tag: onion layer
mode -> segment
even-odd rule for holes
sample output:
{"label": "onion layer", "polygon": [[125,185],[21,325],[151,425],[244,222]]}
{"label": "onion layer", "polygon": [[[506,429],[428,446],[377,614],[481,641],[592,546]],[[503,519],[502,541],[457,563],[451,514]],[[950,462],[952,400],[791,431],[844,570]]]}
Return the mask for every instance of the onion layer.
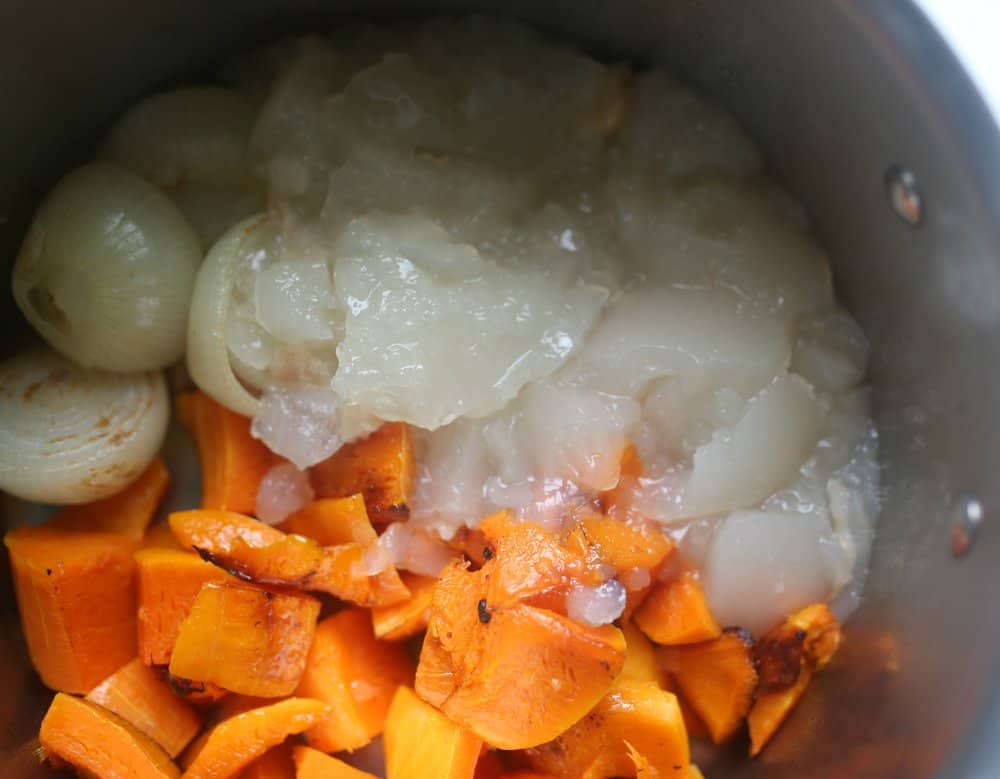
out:
{"label": "onion layer", "polygon": [[77,169],[61,180],[40,206],[15,261],[12,283],[14,298],[29,322],[53,347],[82,366],[114,371],[138,371],[158,369],[177,361],[183,353],[185,328],[194,278],[201,255],[198,239],[176,206],[160,191],[126,169],[104,163],[92,163]]}
{"label": "onion layer", "polygon": [[0,364],[0,489],[36,502],[65,504],[90,502],[118,492],[146,469],[163,442],[170,413],[165,381],[159,372],[116,374],[82,369],[50,350],[40,350],[19,355]]}
{"label": "onion layer", "polygon": [[100,158],[115,162],[138,174],[167,193],[192,225],[206,250],[233,224],[264,208],[265,192],[261,181],[252,175],[247,160],[247,148],[255,113],[253,103],[239,92],[215,86],[177,88],[149,96],[125,111],[109,132],[98,154]]}
{"label": "onion layer", "polygon": [[755,505],[794,480],[799,468],[813,452],[826,424],[827,410],[806,382],[794,375],[778,376],[749,402],[745,416],[734,425],[717,430],[710,441],[694,453],[692,473],[684,500],[684,514],[692,517],[726,512]]}
{"label": "onion layer", "polygon": [[198,273],[192,298],[188,326],[187,359],[191,377],[198,386],[218,402],[236,412],[251,417],[257,416],[260,406],[259,400],[248,392],[232,371],[227,345],[227,329],[233,288],[241,274],[249,273],[254,261],[266,252],[267,241],[274,239],[274,228],[265,215],[255,215],[231,227],[208,253]]}
{"label": "onion layer", "polygon": [[99,153],[100,157],[119,163],[151,182],[169,191],[194,183],[236,187],[244,185],[250,176],[247,160],[247,147],[255,113],[252,103],[237,91],[210,86],[181,88],[149,96],[128,109],[112,127]]}

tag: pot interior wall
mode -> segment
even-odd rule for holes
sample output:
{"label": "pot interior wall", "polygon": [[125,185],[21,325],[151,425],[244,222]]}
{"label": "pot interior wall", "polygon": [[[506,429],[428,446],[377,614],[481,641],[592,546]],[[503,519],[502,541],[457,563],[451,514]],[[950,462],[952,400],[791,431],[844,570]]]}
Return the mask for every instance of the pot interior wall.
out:
{"label": "pot interior wall", "polygon": [[[997,667],[1000,650],[1000,615],[988,605],[1000,598],[1000,579],[990,572],[1000,558],[1000,540],[989,526],[991,508],[1000,504],[1000,490],[991,470],[1000,462],[991,388],[1000,385],[1000,235],[1000,161],[995,126],[950,54],[911,4],[780,0],[728,3],[724,0],[499,2],[494,0],[434,6],[503,12],[575,38],[599,53],[670,64],[725,101],[758,139],[776,173],[806,203],[834,262],[840,295],[866,328],[875,346],[871,371],[883,449],[885,494],[866,600],[850,625],[844,653],[765,754],[751,764],[734,754],[705,760],[708,775],[735,777],[907,777],[992,775]],[[0,131],[0,249],[11,259],[33,206],[60,173],[86,156],[94,139],[121,108],[150,89],[189,78],[237,47],[341,14],[427,11],[426,4],[242,0],[161,3],[115,0],[69,13],[64,3],[8,3],[0,12],[7,38],[0,50],[0,91],[8,104]],[[3,573],[0,679],[7,694],[0,703],[5,776],[41,775],[29,746],[46,700],[26,661],[7,573]],[[897,162],[916,174],[925,202],[924,223],[915,229],[894,215],[884,194],[884,171]],[[949,506],[964,493],[978,497],[987,509],[979,543],[960,561],[949,555]],[[8,293],[6,272],[0,282],[0,324],[11,352],[23,331]]]}

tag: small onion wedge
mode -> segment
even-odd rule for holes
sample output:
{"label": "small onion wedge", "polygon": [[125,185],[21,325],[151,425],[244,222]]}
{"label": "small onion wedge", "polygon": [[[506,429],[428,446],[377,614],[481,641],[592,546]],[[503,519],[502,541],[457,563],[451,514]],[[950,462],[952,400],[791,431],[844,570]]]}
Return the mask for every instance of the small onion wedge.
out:
{"label": "small onion wedge", "polygon": [[260,214],[243,220],[228,230],[210,250],[201,267],[196,280],[191,305],[188,326],[187,357],[188,369],[193,380],[202,390],[226,407],[242,415],[255,417],[260,409],[260,400],[249,393],[232,370],[227,344],[227,322],[232,302],[233,290],[239,275],[250,270],[275,238],[274,227],[266,215]]}
{"label": "small onion wedge", "polygon": [[813,452],[826,424],[828,409],[804,380],[794,374],[777,377],[749,402],[746,413],[736,424],[716,431],[711,440],[694,453],[692,474],[684,498],[684,510],[687,516],[694,517],[726,512],[755,505],[794,480],[799,468]]}
{"label": "small onion wedge", "polygon": [[826,601],[832,594],[835,575],[834,565],[826,551],[836,544],[829,523],[817,513],[762,512],[757,510],[735,512],[727,517],[717,529],[709,545],[702,571],[702,584],[713,616],[723,625],[738,625],[758,637],[779,623],[786,616],[812,603]]}
{"label": "small onion wedge", "polygon": [[201,255],[199,241],[185,218],[161,191],[126,169],[105,163],[90,163],[71,172],[57,184],[38,209],[13,266],[12,294],[26,318],[50,345],[83,367],[126,372],[160,369],[177,361],[183,353],[185,328],[192,286]]}
{"label": "small onion wedge", "polygon": [[35,350],[14,357],[0,364],[0,489],[27,500],[57,504],[73,504],[93,501],[120,491],[144,471],[159,450],[164,438],[169,416],[169,403],[165,382],[160,372],[112,373],[83,369],[50,350]]}
{"label": "small onion wedge", "polygon": [[229,187],[243,186],[251,176],[247,162],[247,148],[255,114],[254,107],[250,100],[235,90],[212,86],[178,88],[146,97],[122,114],[112,128],[99,151],[99,156],[128,168],[154,184],[168,191],[195,183]]}
{"label": "small onion wedge", "polygon": [[266,198],[263,182],[252,175],[247,158],[247,149],[256,111],[251,101],[237,91],[215,86],[201,86],[176,89],[151,95],[125,111],[111,129],[98,152],[98,157],[122,165],[163,190],[174,202],[192,225],[206,250],[234,223],[264,208]]}

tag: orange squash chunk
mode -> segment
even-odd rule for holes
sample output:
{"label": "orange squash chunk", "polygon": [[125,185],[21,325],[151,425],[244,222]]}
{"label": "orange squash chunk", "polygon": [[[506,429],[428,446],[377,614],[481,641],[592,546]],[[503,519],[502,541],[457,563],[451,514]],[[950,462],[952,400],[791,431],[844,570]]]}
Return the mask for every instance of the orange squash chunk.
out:
{"label": "orange squash chunk", "polygon": [[674,550],[674,544],[659,528],[647,524],[629,523],[622,520],[601,515],[593,514],[580,518],[570,536],[593,557],[596,564],[611,565],[616,574],[637,568],[651,571],[661,564]]}
{"label": "orange squash chunk", "polygon": [[281,529],[286,532],[298,534],[312,539],[322,546],[333,546],[350,543],[355,543],[365,546],[377,541],[377,534],[370,521],[362,494],[356,494],[342,498],[325,498],[312,501],[283,521]]}
{"label": "orange squash chunk", "polygon": [[296,779],[295,767],[292,756],[292,743],[285,742],[269,750],[255,760],[239,774],[239,779]]}
{"label": "orange squash chunk", "polygon": [[635,613],[645,600],[658,582],[652,581],[656,573],[655,571],[650,573],[651,581],[647,586],[636,589],[626,589],[626,604],[621,617],[632,620]]}
{"label": "orange squash chunk", "polygon": [[347,444],[329,458],[311,468],[311,482],[318,497],[325,498],[347,497],[359,493],[363,496],[370,517],[375,524],[383,525],[408,518],[414,478],[414,454],[409,426],[401,422],[389,422],[384,424],[367,438]]}
{"label": "orange squash chunk", "polygon": [[666,679],[663,684],[664,689],[676,695],[689,738],[709,739],[709,732],[704,723],[685,698],[676,682],[669,673],[665,673]]}
{"label": "orange squash chunk", "polygon": [[173,512],[168,519],[172,531],[176,539],[183,547],[196,550],[204,550],[214,554],[222,555],[228,552],[234,542],[238,539],[248,546],[257,547],[266,547],[279,541],[287,536],[283,532],[258,520],[240,513],[221,510],[198,509],[186,511]]}
{"label": "orange squash chunk", "polygon": [[158,743],[171,758],[176,757],[195,736],[201,727],[200,716],[176,696],[158,674],[142,662],[139,658],[135,658],[106,679],[87,694],[86,699],[101,706],[122,718]]}
{"label": "orange squash chunk", "polygon": [[487,745],[484,745],[476,764],[474,776],[474,779],[502,779],[505,773],[504,765],[499,756],[498,752]]}
{"label": "orange squash chunk", "polygon": [[142,539],[142,548],[159,548],[181,550],[181,546],[174,536],[169,524],[167,521],[160,521],[148,528]]}
{"label": "orange squash chunk", "polygon": [[617,678],[616,683],[627,681],[646,683],[653,683],[663,688],[671,691],[669,677],[667,673],[662,669],[656,655],[654,646],[632,621],[627,620],[622,623],[622,630],[626,644],[626,657],[620,674]]}
{"label": "orange squash chunk", "polygon": [[16,596],[23,630],[32,662],[46,686],[52,689],[84,694],[136,655],[136,613],[132,555],[138,543],[120,533],[78,532],[46,527],[22,527],[8,532],[3,539],[10,556]]}
{"label": "orange squash chunk", "polygon": [[487,595],[496,571],[502,568],[503,556],[499,553],[479,571],[469,573],[460,562],[446,568],[434,592],[430,619],[416,675],[416,691],[421,697],[495,747],[505,749],[527,748],[550,740],[576,722],[604,696],[624,664],[625,644],[621,631],[610,625],[595,628],[582,626],[555,612],[508,600],[491,601]]}
{"label": "orange squash chunk", "polygon": [[622,617],[629,618],[649,593],[655,576],[674,552],[675,544],[665,536],[660,528],[648,523],[632,522],[595,514],[586,514],[577,517],[569,530],[563,533],[563,545],[586,560],[586,576],[576,576],[582,582],[599,583],[608,576],[608,570],[628,588],[633,585],[629,577],[644,573],[648,584],[640,589],[627,589],[626,605]]}
{"label": "orange squash chunk", "polygon": [[297,535],[288,535],[265,547],[251,546],[238,537],[234,539],[228,551],[221,555],[215,555],[204,550],[200,553],[205,559],[216,563],[234,575],[256,583],[315,589],[314,579],[321,567],[324,551],[313,540]]}
{"label": "orange squash chunk", "polygon": [[545,774],[532,771],[520,770],[514,772],[506,773],[502,775],[501,779],[558,779],[550,774]]}
{"label": "orange squash chunk", "polygon": [[748,634],[738,629],[726,629],[719,638],[704,643],[660,648],[659,652],[664,668],[670,672],[687,700],[706,726],[713,742],[722,743],[734,734],[749,711],[758,680],[753,654],[752,641]]}
{"label": "orange squash chunk", "polygon": [[411,595],[396,569],[392,565],[373,574],[368,574],[364,548],[357,544],[343,544],[335,547],[325,547],[317,573],[309,582],[309,589],[321,591],[365,607],[374,607],[405,602]]}
{"label": "orange squash chunk", "polygon": [[411,637],[426,629],[428,622],[434,587],[437,582],[437,577],[419,575],[406,572],[401,572],[401,579],[410,592],[410,598],[398,604],[371,609],[371,619],[376,637],[386,641],[400,641]]}
{"label": "orange squash chunk", "polygon": [[803,660],[795,682],[789,687],[767,690],[759,692],[750,710],[747,718],[749,727],[750,743],[749,753],[752,758],[758,754],[778,730],[790,712],[805,693],[813,673],[808,662]]}
{"label": "orange squash chunk", "polygon": [[841,626],[825,603],[818,603],[806,607],[788,617],[779,628],[784,634],[792,630],[805,633],[802,643],[804,654],[814,670],[821,670],[829,664],[841,643],[842,637]]}
{"label": "orange squash chunk", "polygon": [[841,632],[839,623],[825,604],[813,604],[790,616],[763,636],[755,645],[755,653],[760,677],[759,684],[761,690],[782,689],[790,687],[795,684],[803,664],[808,664],[810,670],[821,670],[830,662],[841,641]]}
{"label": "orange squash chunk", "polygon": [[249,514],[255,512],[256,496],[261,480],[275,462],[275,457],[263,443],[253,438],[250,433],[250,420],[227,409],[202,392],[196,391],[178,396],[177,407],[181,421],[194,439],[199,455],[202,484],[201,507]]}
{"label": "orange squash chunk", "polygon": [[688,644],[706,641],[719,637],[722,631],[710,612],[706,598],[696,578],[689,572],[685,572],[669,581],[658,583],[634,613],[633,620],[653,642],[665,645]]}
{"label": "orange squash chunk", "polygon": [[529,758],[536,769],[556,775],[584,779],[604,779],[608,777],[635,776],[640,764],[650,769],[645,775],[665,777],[684,775],[690,760],[688,740],[682,716],[675,696],[651,682],[616,682],[612,689],[591,712],[553,741],[529,751]]}
{"label": "orange squash chunk", "polygon": [[212,732],[212,727],[201,732],[182,754],[178,760],[179,764],[185,772],[195,760],[206,744]]}
{"label": "orange squash chunk", "polygon": [[365,550],[359,543],[347,543],[323,548],[314,540],[297,535],[288,535],[253,518],[230,512],[196,510],[173,513],[169,519],[174,534],[184,546],[196,549],[206,559],[239,577],[262,584],[322,591],[365,606],[386,605],[407,600],[409,593],[393,566],[369,575],[365,561]]}
{"label": "orange squash chunk", "polygon": [[397,691],[390,706],[383,738],[387,779],[472,779],[483,744],[481,739],[468,730],[458,725],[432,706],[419,699],[412,689],[401,685]]}
{"label": "orange squash chunk", "polygon": [[169,663],[181,624],[187,615],[203,585],[209,582],[221,583],[230,578],[226,573],[189,552],[173,549],[152,547],[135,552],[136,579],[138,607],[137,616],[138,657],[147,665],[165,665]]}
{"label": "orange squash chunk", "polygon": [[489,542],[485,535],[478,528],[474,529],[466,527],[462,527],[457,530],[447,544],[459,554],[469,559],[476,566],[481,566],[487,561],[487,556],[493,554]]}
{"label": "orange squash chunk", "polygon": [[109,497],[84,505],[68,506],[58,511],[46,524],[60,529],[93,531],[121,533],[135,540],[141,540],[170,483],[170,476],[162,459],[156,458],[139,477],[122,491]]}
{"label": "orange squash chunk", "polygon": [[276,701],[271,698],[258,697],[239,694],[230,694],[220,702],[215,711],[216,721],[223,719],[227,719],[251,710],[269,705]]}
{"label": "orange squash chunk", "polygon": [[803,667],[807,664],[812,671],[822,670],[829,663],[840,644],[840,624],[825,603],[816,603],[793,614],[761,637],[754,647],[754,654],[757,660],[757,670],[760,676],[759,690],[780,690],[795,684]]}
{"label": "orange squash chunk", "polygon": [[296,779],[378,779],[374,775],[356,768],[336,758],[317,750],[306,746],[296,745],[293,749],[293,756],[296,772]]}
{"label": "orange squash chunk", "polygon": [[39,734],[39,741],[48,754],[69,764],[82,775],[100,777],[104,779],[176,779],[181,774],[167,754],[150,738],[121,718],[92,702],[59,692],[54,698],[42,722]]}
{"label": "orange squash chunk", "polygon": [[413,665],[404,647],[379,641],[375,638],[368,612],[353,607],[329,617],[318,624],[303,676],[295,695],[319,699],[330,705],[332,713],[326,720],[307,731],[306,738],[309,744],[325,752],[353,751],[367,744],[384,729],[388,709],[397,687],[413,682]]}
{"label": "orange squash chunk", "polygon": [[827,665],[834,655],[841,641],[840,625],[825,603],[811,605],[791,615],[761,638],[754,647],[760,677],[756,699],[748,717],[751,740],[750,755],[754,756],[759,753],[784,721],[790,711],[804,694],[813,674]]}
{"label": "orange squash chunk", "polygon": [[548,600],[547,596],[556,592],[560,601],[573,582],[599,584],[604,576],[593,578],[583,550],[559,543],[559,539],[534,523],[515,521],[502,512],[483,519],[478,528],[491,545],[492,559],[484,563],[483,570],[490,569],[488,600],[495,604],[510,604],[537,599]]}
{"label": "orange squash chunk", "polygon": [[319,601],[311,596],[295,593],[272,592],[236,583],[208,583],[203,586],[180,628],[170,661],[169,670],[175,676],[217,684],[224,689],[250,696],[277,697],[292,694],[301,679],[312,640],[320,607]]}
{"label": "orange squash chunk", "polygon": [[172,691],[186,702],[200,708],[208,708],[229,696],[229,692],[211,682],[197,681],[171,675],[166,666],[158,666],[156,670],[160,673]]}
{"label": "orange squash chunk", "polygon": [[221,721],[203,736],[186,757],[185,779],[226,779],[237,775],[240,771],[273,747],[283,742],[288,736],[301,733],[315,724],[328,714],[328,708],[320,701],[301,698],[289,698],[279,702],[247,711]]}
{"label": "orange squash chunk", "polygon": [[317,571],[323,551],[316,542],[300,536],[288,535],[256,519],[232,512],[209,510],[178,511],[170,515],[169,522],[176,538],[184,547],[194,549],[205,559],[244,579],[264,584],[287,586],[303,586]]}

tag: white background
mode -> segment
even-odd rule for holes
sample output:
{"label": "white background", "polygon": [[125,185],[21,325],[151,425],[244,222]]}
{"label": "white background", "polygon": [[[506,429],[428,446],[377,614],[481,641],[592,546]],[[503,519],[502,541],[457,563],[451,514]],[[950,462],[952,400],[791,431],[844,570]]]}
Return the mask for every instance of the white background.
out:
{"label": "white background", "polygon": [[1000,123],[1000,33],[1000,0],[918,0],[919,4],[959,57],[991,109],[996,120]]}

